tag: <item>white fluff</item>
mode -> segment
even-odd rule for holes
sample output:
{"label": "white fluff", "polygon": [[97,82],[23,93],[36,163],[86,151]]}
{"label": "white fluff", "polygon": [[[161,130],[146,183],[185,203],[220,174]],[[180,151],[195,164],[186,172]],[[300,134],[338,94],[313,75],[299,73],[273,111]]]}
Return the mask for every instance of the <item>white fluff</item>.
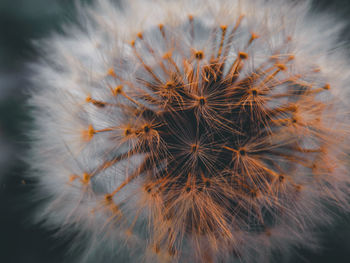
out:
{"label": "white fluff", "polygon": [[[339,43],[338,36],[342,25],[327,15],[310,15],[308,0],[297,4],[291,4],[286,1],[241,0],[125,0],[118,4],[110,0],[96,0],[92,6],[78,5],[78,15],[80,26],[66,25],[63,34],[57,34],[36,44],[44,59],[35,65],[36,74],[32,77],[35,85],[30,102],[36,127],[32,132],[34,141],[29,162],[32,167],[31,175],[39,180],[36,196],[46,203],[38,213],[38,217],[49,227],[62,229],[61,234],[74,230],[81,234],[74,242],[81,262],[138,262],[142,259],[153,263],[157,259],[149,250],[147,240],[148,233],[126,235],[125,230],[129,227],[110,220],[109,214],[100,207],[105,195],[120,185],[125,179],[140,163],[145,156],[140,155],[126,160],[105,170],[87,185],[80,182],[84,173],[90,173],[115,153],[128,151],[128,146],[120,142],[125,123],[138,123],[127,118],[118,107],[111,107],[103,111],[85,100],[89,96],[95,100],[113,103],[118,99],[112,98],[106,86],[115,86],[120,84],[107,73],[112,68],[124,79],[138,86],[135,77],[140,71],[141,65],[133,53],[130,44],[142,32],[152,48],[161,55],[167,51],[156,30],[161,22],[176,36],[177,48],[174,52],[175,61],[182,65],[180,51],[188,52],[189,48],[209,53],[214,49],[212,38],[219,39],[220,33],[213,34],[213,28],[225,25],[232,28],[240,15],[245,15],[228,56],[228,61],[234,61],[238,50],[243,50],[253,31],[261,37],[246,51],[250,56],[241,75],[246,76],[261,63],[271,51],[279,47],[288,35],[292,39],[288,49],[296,57],[289,73],[298,74],[319,67],[321,74],[308,74],[308,80],[316,85],[331,84],[331,96],[321,99],[326,102],[334,98],[344,102],[349,99],[350,68],[344,49]],[[301,173],[300,182],[307,185],[297,203],[284,204],[288,213],[278,219],[279,227],[271,231],[270,237],[242,232],[234,233],[245,245],[241,257],[235,258],[225,256],[224,262],[270,262],[277,255],[287,258],[288,253],[298,246],[315,247],[314,229],[331,221],[323,202],[348,209],[349,176],[347,167],[338,167],[333,174],[333,179],[327,182],[323,180],[306,184],[310,179],[301,168],[294,173]],[[114,200],[123,203],[124,212],[131,221],[141,202],[142,179],[138,178],[126,187]],[[90,140],[84,140],[82,134],[90,125],[97,131],[108,127],[122,126],[120,130],[114,130],[110,136],[95,136]],[[184,242],[179,262],[192,262],[191,246]],[[189,13],[196,17],[195,30],[196,34],[193,43],[191,39],[188,18]],[[157,65],[157,58],[144,51],[143,59],[147,65]],[[349,120],[345,119],[339,121],[336,116],[331,124],[348,129]],[[143,210],[140,220],[147,224],[148,211]],[[341,150],[335,145],[327,155],[337,154]],[[155,69],[161,79],[166,80],[160,70]],[[81,176],[76,180],[69,180],[72,175]],[[339,113],[345,111],[339,102]],[[348,141],[345,137],[344,147],[348,147]],[[313,142],[304,142],[309,148]],[[304,118],[315,118],[311,115]]]}

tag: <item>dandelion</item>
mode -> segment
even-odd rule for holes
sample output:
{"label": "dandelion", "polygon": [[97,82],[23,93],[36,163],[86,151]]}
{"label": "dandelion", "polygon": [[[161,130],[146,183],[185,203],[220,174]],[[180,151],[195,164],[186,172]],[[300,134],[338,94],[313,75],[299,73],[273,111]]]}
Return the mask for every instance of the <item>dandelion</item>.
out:
{"label": "dandelion", "polygon": [[84,262],[140,262],[270,262],[275,258],[285,258],[294,247],[315,245],[316,227],[332,222],[329,207],[349,208],[348,140],[349,130],[348,108],[343,100],[347,94],[350,69],[337,38],[341,27],[327,16],[309,18],[309,2],[289,3],[285,1],[240,0],[172,1],[131,0],[117,4],[107,0],[98,0],[92,7],[78,6],[80,26],[66,26],[65,33],[37,43],[45,58],[36,67],[35,81],[38,87],[33,93],[31,100],[36,127],[32,134],[35,139],[30,163],[39,182],[38,192],[46,204],[39,216],[50,227],[59,228],[63,232],[73,230],[80,233],[73,243],[82,251],[80,260]]}

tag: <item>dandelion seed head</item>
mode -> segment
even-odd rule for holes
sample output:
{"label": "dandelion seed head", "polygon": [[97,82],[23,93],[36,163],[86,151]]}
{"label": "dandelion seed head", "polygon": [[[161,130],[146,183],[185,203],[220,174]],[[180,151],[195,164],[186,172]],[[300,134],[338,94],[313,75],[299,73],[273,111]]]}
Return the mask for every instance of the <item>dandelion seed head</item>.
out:
{"label": "dandelion seed head", "polygon": [[66,26],[65,33],[37,43],[45,58],[36,65],[35,83],[37,87],[31,98],[36,127],[32,134],[35,139],[30,160],[34,174],[39,180],[39,195],[48,200],[40,216],[49,226],[77,230],[84,239],[77,245],[84,248],[82,262],[104,258],[135,261],[138,256],[149,262],[260,262],[264,258],[268,263],[276,255],[286,257],[294,247],[315,245],[315,227],[332,222],[325,204],[345,209],[349,209],[349,177],[347,163],[349,121],[346,103],[349,72],[343,49],[337,42],[341,26],[330,18],[309,16],[309,1],[295,3],[256,0],[242,1],[172,1],[122,1],[118,4],[108,0],[98,0],[92,7],[78,6],[80,26]]}

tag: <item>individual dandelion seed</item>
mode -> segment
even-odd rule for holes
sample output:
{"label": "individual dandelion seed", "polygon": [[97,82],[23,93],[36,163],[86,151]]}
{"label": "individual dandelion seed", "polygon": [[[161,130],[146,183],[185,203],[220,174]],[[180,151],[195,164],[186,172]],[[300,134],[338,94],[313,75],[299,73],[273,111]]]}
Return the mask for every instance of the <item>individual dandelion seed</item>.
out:
{"label": "individual dandelion seed", "polygon": [[326,205],[349,209],[348,138],[350,129],[346,102],[350,68],[337,41],[339,26],[323,16],[311,20],[308,16],[308,2],[290,4],[286,1],[238,0],[175,1],[125,0],[119,6],[108,0],[98,0],[93,7],[80,6],[81,27],[66,28],[66,33],[39,43],[38,48],[43,51],[45,59],[36,66],[37,72],[35,79],[38,89],[34,91],[31,101],[37,128],[33,131],[34,143],[30,163],[39,182],[38,192],[48,201],[40,216],[50,226],[77,230],[84,238],[77,238],[74,243],[84,249],[80,259],[84,262],[137,262],[141,259],[150,262],[269,262],[287,256],[292,249],[299,246],[313,246],[316,227],[331,222]]}

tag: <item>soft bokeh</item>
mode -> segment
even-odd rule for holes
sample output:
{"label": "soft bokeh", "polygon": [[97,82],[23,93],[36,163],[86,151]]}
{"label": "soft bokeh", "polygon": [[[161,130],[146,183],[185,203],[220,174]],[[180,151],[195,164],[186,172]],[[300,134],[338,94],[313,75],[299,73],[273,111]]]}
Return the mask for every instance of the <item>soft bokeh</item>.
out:
{"label": "soft bokeh", "polygon": [[[26,96],[26,90],[30,88],[28,80],[30,73],[28,65],[40,56],[32,46],[31,41],[48,35],[53,31],[58,30],[65,20],[74,18],[73,0],[0,0],[0,262],[9,263],[46,263],[65,262],[63,251],[69,247],[68,240],[59,240],[51,233],[31,224],[32,210],[36,208],[30,201],[29,193],[32,189],[34,183],[25,179],[27,168],[20,160],[29,144],[25,135],[30,126],[30,117],[25,106]],[[324,247],[317,252],[300,251],[293,262],[340,262],[348,262],[350,257],[350,217],[346,215],[341,215],[337,225],[330,229],[325,229],[325,234],[322,239]],[[349,11],[350,13],[350,0],[315,0],[315,9],[334,14],[340,19],[350,24]],[[350,50],[350,26],[343,33],[343,40]]]}

